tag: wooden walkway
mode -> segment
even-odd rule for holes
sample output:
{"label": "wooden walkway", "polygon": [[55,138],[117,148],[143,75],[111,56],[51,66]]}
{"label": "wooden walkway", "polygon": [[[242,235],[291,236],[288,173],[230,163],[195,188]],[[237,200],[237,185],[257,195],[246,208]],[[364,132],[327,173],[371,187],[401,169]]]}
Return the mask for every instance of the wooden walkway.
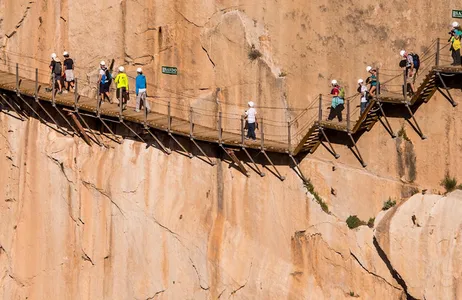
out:
{"label": "wooden walkway", "polygon": [[[120,116],[120,109],[116,100],[114,104],[104,102],[101,106],[99,112],[101,117],[116,119],[122,118],[125,121],[146,125],[151,128],[164,131],[169,132],[173,135],[183,136],[188,138],[193,137],[195,140],[219,144],[230,147],[244,147],[252,149],[264,149],[270,152],[287,153],[289,148],[288,143],[284,143],[272,140],[259,136],[256,141],[243,139],[242,134],[238,134],[221,130],[221,135],[219,128],[212,128],[195,124],[191,124],[190,120],[183,119],[156,112],[151,112],[146,115],[143,111],[135,112],[133,108],[127,108]],[[79,95],[77,103],[73,92],[65,94],[57,94],[54,101],[58,105],[74,110],[77,105],[78,110],[93,114],[98,113],[97,100]],[[0,71],[0,90],[16,92],[16,75],[6,72]],[[21,95],[34,98],[36,95],[36,82],[25,78],[19,78],[20,82],[19,87],[19,92]],[[46,92],[45,89],[49,85],[44,83],[38,83],[38,89],[37,96],[39,100],[53,103],[52,92]]]}

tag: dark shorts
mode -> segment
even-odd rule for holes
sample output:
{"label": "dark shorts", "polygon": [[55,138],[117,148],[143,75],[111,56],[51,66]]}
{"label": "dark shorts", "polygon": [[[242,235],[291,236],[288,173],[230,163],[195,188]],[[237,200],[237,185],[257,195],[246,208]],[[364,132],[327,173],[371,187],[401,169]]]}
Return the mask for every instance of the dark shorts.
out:
{"label": "dark shorts", "polygon": [[55,74],[55,81],[61,81],[62,80],[62,76],[57,74]]}
{"label": "dark shorts", "polygon": [[122,97],[126,98],[127,96],[126,92],[126,88],[124,87],[120,88],[117,88],[116,95],[117,98],[120,98],[120,92],[122,92]]}
{"label": "dark shorts", "polygon": [[109,92],[109,84],[100,84],[100,94]]}

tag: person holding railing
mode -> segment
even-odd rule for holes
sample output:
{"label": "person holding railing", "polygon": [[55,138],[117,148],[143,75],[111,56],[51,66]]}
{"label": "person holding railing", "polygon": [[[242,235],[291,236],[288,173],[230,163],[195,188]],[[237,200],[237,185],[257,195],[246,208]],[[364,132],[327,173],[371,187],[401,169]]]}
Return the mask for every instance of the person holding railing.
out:
{"label": "person holding railing", "polygon": [[254,107],[254,102],[250,101],[248,103],[249,110],[245,111],[245,116],[247,123],[247,130],[248,128],[246,139],[249,139],[256,140],[256,136],[255,131],[257,125],[256,119],[256,115],[257,113],[255,108]]}
{"label": "person holding railing", "polygon": [[125,109],[128,101],[129,93],[129,86],[128,77],[123,66],[118,67],[119,72],[115,79],[115,82],[117,86],[117,90],[116,95],[119,100],[119,106],[122,105],[122,109]]}
{"label": "person holding railing", "polygon": [[345,93],[343,88],[338,84],[337,80],[333,79],[331,83],[332,87],[331,93],[329,93],[333,96],[329,114],[328,119],[328,121],[332,121],[336,116],[338,118],[339,122],[342,122],[343,118],[342,116],[342,112],[344,108],[344,95]]}
{"label": "person holding railing", "polygon": [[414,60],[412,56],[405,51],[407,50],[401,50],[400,52],[400,56],[404,58],[406,60],[406,64],[405,66],[406,70],[405,75],[406,73],[406,84],[410,86],[411,91],[411,96],[415,94],[415,90],[413,82],[414,82]]}
{"label": "person holding railing", "polygon": [[360,101],[360,113],[362,114],[365,110],[368,104],[368,92],[369,94],[367,87],[364,83],[363,79],[359,79],[358,82],[358,86],[357,91],[360,95],[361,96]]}
{"label": "person holding railing", "polygon": [[367,66],[366,71],[372,75],[366,79],[366,83],[369,83],[370,85],[369,94],[371,95],[375,95],[377,91],[379,83],[378,82],[377,72],[376,68],[370,67],[372,66]]}
{"label": "person holding railing", "polygon": [[462,32],[455,28],[458,28],[458,23],[454,21],[453,26],[453,28],[450,33],[451,37],[450,37],[449,41],[451,45],[450,50],[452,55],[453,61],[454,62],[450,65],[456,66],[460,66],[461,64],[461,55],[460,51],[461,47],[461,40],[460,42]]}
{"label": "person holding railing", "polygon": [[148,101],[147,100],[146,87],[147,87],[145,74],[144,76],[142,69],[143,68],[138,68],[137,70],[136,85],[136,107],[134,111],[139,112],[141,107],[144,106],[146,110],[147,108],[148,114],[150,111],[150,106]]}
{"label": "person holding railing", "polygon": [[51,72],[50,75],[50,81],[49,83],[50,87],[45,89],[47,92],[51,92],[52,91],[54,87],[53,86],[53,80],[55,64],[55,58],[57,57],[56,53],[52,53],[51,56],[51,61],[49,67]]}
{"label": "person holding railing", "polygon": [[110,85],[112,80],[112,76],[106,65],[105,61],[101,61],[100,63],[100,67],[98,79],[99,89],[99,97],[101,97],[101,104],[106,98],[109,103],[113,103],[112,102],[109,95]]}
{"label": "person holding railing", "polygon": [[65,78],[65,82],[67,86],[65,86],[65,90],[70,91],[70,88],[74,89],[74,72],[73,74],[74,68],[74,61],[69,57],[69,53],[66,51],[64,51],[63,55],[65,59],[64,58],[63,66],[64,64],[64,69],[63,74]]}

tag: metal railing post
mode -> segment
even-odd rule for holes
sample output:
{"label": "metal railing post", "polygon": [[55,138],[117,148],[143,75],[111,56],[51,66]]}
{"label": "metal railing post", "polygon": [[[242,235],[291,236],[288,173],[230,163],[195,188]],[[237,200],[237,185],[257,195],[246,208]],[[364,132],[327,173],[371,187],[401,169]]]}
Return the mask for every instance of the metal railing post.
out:
{"label": "metal railing post", "polygon": [[16,63],[16,92],[18,96],[20,94],[19,89],[19,65],[20,64]]}
{"label": "metal railing post", "polygon": [[219,143],[221,146],[222,142],[222,113],[220,110],[219,114],[218,123],[218,133]]}
{"label": "metal railing post", "polygon": [[35,94],[34,98],[35,96],[35,100],[37,103],[38,99],[38,68],[36,68],[35,71]]}
{"label": "metal railing post", "polygon": [[241,119],[241,144],[244,145],[245,141],[245,118],[242,114]]}
{"label": "metal railing post", "polygon": [[408,67],[404,68],[404,74],[403,72],[404,82],[404,86],[403,90],[404,94],[404,102],[407,103],[407,68]]}
{"label": "metal railing post", "polygon": [[167,125],[168,133],[172,132],[171,131],[171,103],[169,100],[168,105],[168,114]]}
{"label": "metal railing post", "polygon": [[348,98],[347,103],[347,131],[349,134],[350,130],[350,101]]}
{"label": "metal railing post", "polygon": [[288,153],[290,154],[292,153],[291,148],[291,123],[289,120],[288,125]]}
{"label": "metal railing post", "polygon": [[77,78],[74,78],[74,108],[77,113],[78,110],[78,82]]}
{"label": "metal railing post", "polygon": [[96,105],[97,115],[100,116],[100,107],[101,103],[102,99],[101,101],[100,90],[100,83],[98,83],[97,86],[97,93],[96,97],[97,101]]}
{"label": "metal railing post", "polygon": [[[123,91],[121,87],[120,90],[119,97],[120,95],[119,104],[119,119],[122,120],[123,120],[123,105],[124,107],[123,98]],[[98,110],[99,112],[99,107]]]}
{"label": "metal railing post", "polygon": [[55,90],[56,80],[56,76],[54,72],[52,75],[52,106],[54,107],[56,106],[55,101]]}
{"label": "metal railing post", "polygon": [[378,99],[378,97],[380,90],[380,82],[379,77],[380,79],[379,74],[379,68],[376,68],[376,74],[377,72],[376,81],[376,99]]}
{"label": "metal railing post", "polygon": [[190,131],[190,136],[192,139],[193,135],[193,109],[194,108],[190,107],[189,115]]}
{"label": "metal railing post", "polygon": [[437,50],[436,48],[435,66],[439,66],[440,56],[440,38],[437,38],[436,45]]}
{"label": "metal railing post", "polygon": [[144,103],[144,125],[146,128],[147,124],[147,119],[148,113],[148,109],[146,104],[148,100],[147,101],[147,97],[145,97],[144,100],[143,105]]}
{"label": "metal railing post", "polygon": [[262,150],[266,149],[264,147],[264,120],[262,116],[260,125],[261,139],[261,150]]}
{"label": "metal railing post", "polygon": [[321,122],[322,120],[322,94],[320,94],[319,97],[319,110],[318,121]]}

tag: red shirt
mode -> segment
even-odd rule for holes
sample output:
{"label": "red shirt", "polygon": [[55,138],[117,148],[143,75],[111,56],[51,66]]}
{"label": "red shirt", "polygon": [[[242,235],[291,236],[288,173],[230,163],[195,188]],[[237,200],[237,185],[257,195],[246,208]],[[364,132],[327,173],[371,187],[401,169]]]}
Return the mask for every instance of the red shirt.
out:
{"label": "red shirt", "polygon": [[331,95],[338,96],[340,91],[339,87],[338,86],[334,87],[331,91]]}

